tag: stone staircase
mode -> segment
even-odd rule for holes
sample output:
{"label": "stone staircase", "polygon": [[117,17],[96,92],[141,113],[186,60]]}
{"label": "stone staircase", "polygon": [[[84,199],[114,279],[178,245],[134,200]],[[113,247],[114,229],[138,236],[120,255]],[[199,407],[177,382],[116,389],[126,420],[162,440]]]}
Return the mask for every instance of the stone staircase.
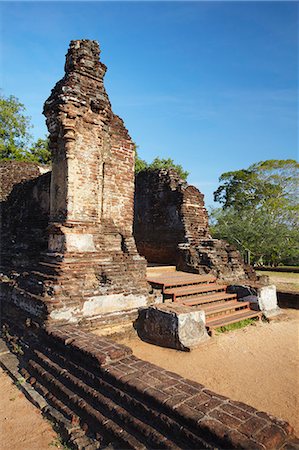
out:
{"label": "stone staircase", "polygon": [[173,270],[172,265],[169,271],[165,268],[159,272],[156,266],[153,271],[150,267],[147,273],[148,281],[154,288],[158,288],[162,290],[164,302],[172,302],[191,307],[200,307],[205,311],[206,317],[206,327],[211,336],[215,329],[224,326],[247,319],[254,318],[261,319],[262,313],[258,311],[255,311],[250,308],[250,302],[238,302],[236,294],[227,293],[227,285],[222,283],[217,283],[216,277],[209,275],[200,275],[177,271]]}

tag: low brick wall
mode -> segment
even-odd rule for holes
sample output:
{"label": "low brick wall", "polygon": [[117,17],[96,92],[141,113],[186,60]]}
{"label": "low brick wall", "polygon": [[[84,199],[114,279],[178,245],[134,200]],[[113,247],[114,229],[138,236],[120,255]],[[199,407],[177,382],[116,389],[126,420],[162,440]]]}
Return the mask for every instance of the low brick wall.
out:
{"label": "low brick wall", "polygon": [[278,306],[281,308],[286,308],[299,309],[299,292],[279,291],[277,293]]}
{"label": "low brick wall", "polygon": [[113,442],[114,448],[201,448],[286,449],[293,445],[296,439],[289,424],[243,403],[235,401],[211,391],[204,386],[135,357],[130,349],[109,339],[104,339],[71,325],[61,327],[53,326],[38,330],[35,342],[27,338],[32,331],[29,327],[26,339],[30,350],[25,350],[23,374],[58,410],[87,430],[89,435],[106,445]]}

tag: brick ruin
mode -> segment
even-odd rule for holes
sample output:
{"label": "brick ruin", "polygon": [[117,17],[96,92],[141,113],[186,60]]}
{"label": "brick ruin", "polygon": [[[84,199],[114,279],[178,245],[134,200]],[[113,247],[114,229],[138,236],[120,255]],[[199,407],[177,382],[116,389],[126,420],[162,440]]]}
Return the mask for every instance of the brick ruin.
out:
{"label": "brick ruin", "polygon": [[[103,83],[106,67],[99,60],[99,47],[96,41],[71,41],[66,58],[64,78],[56,84],[44,106],[44,112],[50,136],[50,147],[52,155],[52,173],[39,178],[34,187],[28,182],[14,188],[3,206],[5,244],[2,248],[2,270],[12,282],[5,285],[9,287],[9,296],[13,302],[41,320],[59,320],[63,322],[77,322],[92,317],[132,310],[148,304],[148,288],[146,280],[146,261],[137,252],[132,232],[134,185],[134,145],[121,119],[113,113]],[[20,192],[26,193],[26,188],[28,193],[25,208],[21,204]],[[49,203],[43,198],[51,177]]]}
{"label": "brick ruin", "polygon": [[[134,146],[121,119],[113,114],[103,83],[106,68],[99,60],[99,49],[96,41],[72,41],[66,59],[65,76],[54,88],[44,108],[49,130],[53,163],[51,172],[33,164],[10,162],[0,163],[1,193],[1,294],[2,334],[11,349],[17,349],[19,377],[24,377],[23,389],[30,383],[29,395],[34,385],[34,402],[38,393],[43,397],[40,406],[44,415],[54,421],[71,448],[85,450],[130,448],[135,449],[167,448],[172,449],[201,448],[280,449],[295,448],[298,443],[289,424],[252,407],[217,394],[203,386],[133,356],[131,349],[105,337],[100,337],[82,330],[86,322],[95,320],[101,326],[116,319],[123,325],[127,317],[141,306],[153,303],[154,295],[149,293],[146,277],[146,260],[137,251],[132,232],[134,185]],[[137,178],[135,196],[135,237],[139,251],[150,261],[176,264],[179,268],[190,271],[212,271],[229,276],[234,272],[246,276],[237,255],[227,244],[211,239],[202,194],[195,188],[184,183],[171,171],[140,174]],[[1,363],[10,370],[9,356],[5,350],[1,355]],[[228,266],[229,274],[224,273],[224,266]]]}
{"label": "brick ruin", "polygon": [[[175,172],[167,170],[139,173],[134,187],[134,145],[121,119],[113,113],[103,82],[106,67],[99,59],[99,45],[94,41],[71,41],[66,58],[64,77],[56,84],[44,106],[52,156],[52,172],[41,174],[41,168],[27,163],[2,163],[0,172],[2,177],[2,223],[1,270],[4,275],[3,298],[12,302],[40,321],[58,320],[62,323],[70,322],[88,326],[95,323],[123,322],[125,315],[130,323],[136,318],[138,308],[153,303],[156,293],[150,293],[146,278],[147,262],[175,264],[179,270],[200,273],[210,272],[225,280],[245,279],[249,278],[238,252],[225,242],[211,238],[202,194],[194,187],[181,180]],[[135,193],[135,220],[134,213],[134,188]]]}
{"label": "brick ruin", "polygon": [[212,273],[220,279],[230,282],[241,279],[246,280],[255,278],[254,271],[244,265],[240,254],[233,246],[222,240],[213,239],[209,233],[208,217],[204,202],[204,197],[196,187],[190,185],[179,177],[175,171],[163,169],[152,171],[147,170],[139,173],[136,178],[134,234],[138,251],[151,263],[175,264],[178,270],[197,273]]}

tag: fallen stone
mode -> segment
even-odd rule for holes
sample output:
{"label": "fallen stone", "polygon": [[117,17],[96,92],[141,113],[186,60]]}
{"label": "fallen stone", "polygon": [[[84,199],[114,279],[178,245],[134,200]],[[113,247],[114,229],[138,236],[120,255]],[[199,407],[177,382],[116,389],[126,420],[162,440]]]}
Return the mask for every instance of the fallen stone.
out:
{"label": "fallen stone", "polygon": [[152,306],[139,310],[139,316],[135,323],[135,327],[140,338],[145,341],[157,345],[184,351],[189,351],[209,338],[205,325],[205,315],[204,311],[195,308],[190,311],[189,307],[171,304],[160,304],[162,305]]}
{"label": "fallen stone", "polygon": [[250,302],[250,307],[254,310],[261,310],[266,318],[271,318],[282,313],[278,305],[277,299],[276,286],[272,285],[263,286],[255,288],[249,286],[241,285],[233,285],[228,287],[228,292],[232,293],[236,293],[239,301],[243,301]]}

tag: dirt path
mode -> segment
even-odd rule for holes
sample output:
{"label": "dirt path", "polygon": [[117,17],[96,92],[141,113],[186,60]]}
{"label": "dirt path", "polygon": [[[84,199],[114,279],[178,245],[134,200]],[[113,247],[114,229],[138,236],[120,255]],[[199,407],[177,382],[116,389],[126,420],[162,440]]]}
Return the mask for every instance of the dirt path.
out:
{"label": "dirt path", "polygon": [[259,324],[216,336],[207,343],[188,353],[154,346],[143,342],[136,338],[123,342],[131,347],[136,356],[161,366],[166,369],[198,382],[216,392],[236,400],[241,401],[288,421],[295,429],[297,435],[299,436],[299,407],[298,403],[299,389],[299,311],[293,310],[286,310],[288,317],[282,321]]}
{"label": "dirt path", "polygon": [[13,383],[10,377],[0,367],[0,390],[1,394],[0,411],[0,446],[1,450],[48,450],[52,448],[64,448],[60,443],[57,435],[48,421],[43,418],[39,410],[30,403],[23,394]]}

